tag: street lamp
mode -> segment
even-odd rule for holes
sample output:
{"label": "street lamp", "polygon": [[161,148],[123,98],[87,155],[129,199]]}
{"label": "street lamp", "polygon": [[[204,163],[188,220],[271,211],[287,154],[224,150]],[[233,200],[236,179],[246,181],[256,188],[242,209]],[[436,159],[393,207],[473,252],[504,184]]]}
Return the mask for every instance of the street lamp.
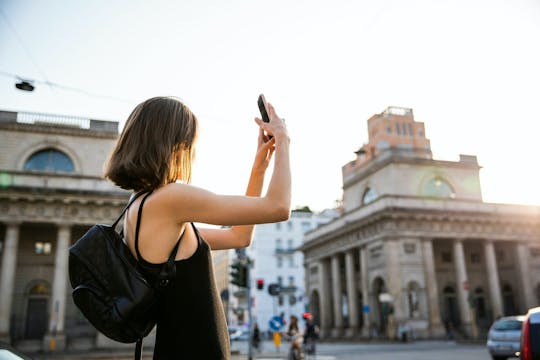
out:
{"label": "street lamp", "polygon": [[17,89],[30,92],[34,90],[34,87],[30,81],[22,80],[21,78],[20,82],[16,83],[15,86]]}

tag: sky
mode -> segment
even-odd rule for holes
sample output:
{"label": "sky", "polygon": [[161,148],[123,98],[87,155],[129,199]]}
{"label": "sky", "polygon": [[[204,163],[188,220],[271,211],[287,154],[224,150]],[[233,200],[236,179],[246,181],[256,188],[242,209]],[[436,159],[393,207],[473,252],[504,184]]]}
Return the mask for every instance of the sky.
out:
{"label": "sky", "polygon": [[[116,0],[72,1],[64,0],[0,0],[0,109],[81,116],[123,123],[133,108],[147,98],[160,95],[178,97],[188,105],[198,117],[201,128],[192,183],[220,194],[244,193],[255,151],[258,129],[252,118],[258,116],[257,97],[262,91],[287,123],[290,136],[293,179],[293,207],[306,205],[317,211],[334,206],[342,196],[341,167],[355,158],[354,151],[368,141],[366,119],[390,106],[412,107],[416,121],[423,121],[435,159],[459,161],[459,154],[476,155],[482,168],[480,174],[483,198],[486,202],[540,205],[540,179],[538,141],[540,126],[540,1],[534,0],[423,0],[331,0],[327,1],[273,0],[194,0],[170,1]],[[35,81],[36,91],[27,93],[16,89],[14,75]],[[81,90],[72,92],[48,82]]]}

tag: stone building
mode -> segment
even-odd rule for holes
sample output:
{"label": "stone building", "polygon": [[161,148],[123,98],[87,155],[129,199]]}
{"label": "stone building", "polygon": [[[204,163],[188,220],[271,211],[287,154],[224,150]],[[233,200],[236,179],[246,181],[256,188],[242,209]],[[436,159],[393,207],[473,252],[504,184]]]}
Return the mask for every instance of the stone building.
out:
{"label": "stone building", "polygon": [[383,336],[396,337],[398,328],[406,329],[416,337],[442,337],[450,326],[463,336],[481,336],[496,317],[524,313],[529,307],[540,305],[540,207],[487,203],[482,200],[479,173],[480,168],[476,156],[460,155],[460,161],[433,160],[429,140],[425,137],[424,124],[415,121],[411,109],[391,107],[368,119],[369,142],[356,151],[356,159],[343,167],[343,213],[339,218],[308,233],[303,246],[307,293],[310,299],[310,308],[319,324],[324,337]]}
{"label": "stone building", "polygon": [[31,113],[0,111],[0,339],[29,350],[39,350],[62,349],[66,347],[93,347],[106,342],[82,316],[72,301],[67,268],[69,246],[94,223],[113,223],[130,195],[102,179],[103,164],[118,135],[118,123],[114,122],[63,116]]}

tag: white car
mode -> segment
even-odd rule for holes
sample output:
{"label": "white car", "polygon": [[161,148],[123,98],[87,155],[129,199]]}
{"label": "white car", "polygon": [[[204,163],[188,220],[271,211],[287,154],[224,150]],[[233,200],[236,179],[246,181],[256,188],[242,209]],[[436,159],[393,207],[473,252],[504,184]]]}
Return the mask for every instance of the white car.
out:
{"label": "white car", "polygon": [[525,316],[511,316],[507,317],[504,317],[497,320],[493,323],[488,333],[487,346],[489,352],[494,360],[503,360],[509,357],[514,357],[520,350],[521,329]]}

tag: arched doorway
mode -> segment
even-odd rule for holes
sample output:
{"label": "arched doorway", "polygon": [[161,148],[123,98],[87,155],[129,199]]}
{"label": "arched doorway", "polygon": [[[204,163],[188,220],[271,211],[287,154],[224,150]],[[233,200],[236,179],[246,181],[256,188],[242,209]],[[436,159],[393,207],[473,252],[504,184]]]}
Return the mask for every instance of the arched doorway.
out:
{"label": "arched doorway", "polygon": [[309,310],[311,313],[313,317],[314,321],[314,323],[320,326],[321,324],[320,303],[320,297],[317,290],[313,290],[310,297]]}
{"label": "arched doorway", "polygon": [[456,294],[454,287],[449,285],[443,289],[443,306],[444,312],[443,321],[446,326],[453,325],[451,326],[455,327],[459,326],[460,322],[460,316],[459,311]]}
{"label": "arched doorway", "polygon": [[373,304],[375,305],[373,309],[373,318],[374,324],[379,334],[384,334],[386,331],[388,316],[391,310],[391,304],[387,302],[382,302],[380,294],[386,294],[387,290],[383,278],[377,277],[373,282],[372,286],[373,300]]}
{"label": "arched doorway", "polygon": [[518,314],[517,313],[517,312],[515,304],[513,291],[512,287],[508,284],[504,284],[502,288],[503,301],[504,305],[504,312],[505,316],[509,316]]}
{"label": "arched doorway", "polygon": [[26,321],[25,332],[25,339],[42,339],[47,331],[48,313],[48,305],[50,294],[50,290],[47,284],[43,282],[38,282],[31,285],[28,291],[27,296]]}
{"label": "arched doorway", "polygon": [[480,329],[488,329],[490,325],[491,321],[490,317],[488,315],[486,308],[486,303],[483,288],[477,287],[474,292],[474,306],[477,323]]}

